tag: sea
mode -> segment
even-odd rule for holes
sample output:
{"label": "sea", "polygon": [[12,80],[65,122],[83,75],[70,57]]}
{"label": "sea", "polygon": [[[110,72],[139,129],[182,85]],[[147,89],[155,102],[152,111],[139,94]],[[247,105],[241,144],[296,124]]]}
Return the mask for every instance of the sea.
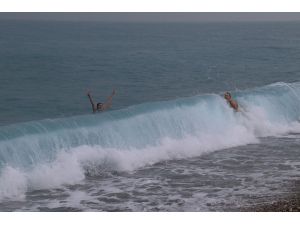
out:
{"label": "sea", "polygon": [[[0,20],[0,211],[205,211],[239,211],[295,194],[300,176],[300,22],[228,22],[184,23],[39,21]],[[114,88],[116,93],[112,100],[112,107],[104,112],[94,113],[86,93],[90,91],[95,102],[105,102]],[[234,112],[222,96],[228,90],[240,106],[240,112]]]}

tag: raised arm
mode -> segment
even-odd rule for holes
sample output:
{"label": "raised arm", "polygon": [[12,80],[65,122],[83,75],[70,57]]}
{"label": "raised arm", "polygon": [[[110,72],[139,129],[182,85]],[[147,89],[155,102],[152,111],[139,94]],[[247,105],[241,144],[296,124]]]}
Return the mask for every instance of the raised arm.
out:
{"label": "raised arm", "polygon": [[96,108],[93,100],[91,95],[89,91],[88,90],[87,95],[89,98],[90,104],[91,102],[93,112],[97,111],[96,110]]}
{"label": "raised arm", "polygon": [[115,90],[113,88],[112,94],[108,97],[106,102],[111,102],[112,101],[112,97],[115,95]]}
{"label": "raised arm", "polygon": [[116,92],[115,91],[114,89],[112,93],[110,96],[109,96],[104,104],[104,109],[107,109],[111,107],[112,103],[112,99]]}

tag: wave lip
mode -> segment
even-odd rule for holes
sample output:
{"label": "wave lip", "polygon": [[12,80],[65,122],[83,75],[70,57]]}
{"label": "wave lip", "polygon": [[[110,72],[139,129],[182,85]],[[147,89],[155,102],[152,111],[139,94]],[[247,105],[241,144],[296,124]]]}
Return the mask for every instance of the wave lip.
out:
{"label": "wave lip", "polygon": [[87,174],[93,175],[105,170],[132,170],[164,160],[179,159],[198,156],[204,153],[236,146],[259,142],[259,137],[279,135],[289,132],[300,132],[300,83],[276,83],[263,87],[234,93],[241,107],[241,112],[235,113],[227,104],[221,96],[213,94],[178,99],[171,101],[147,103],[120,110],[100,114],[50,120],[37,121],[0,127],[0,199],[11,198],[21,198],[27,190],[57,187],[66,184],[75,184],[82,181]]}

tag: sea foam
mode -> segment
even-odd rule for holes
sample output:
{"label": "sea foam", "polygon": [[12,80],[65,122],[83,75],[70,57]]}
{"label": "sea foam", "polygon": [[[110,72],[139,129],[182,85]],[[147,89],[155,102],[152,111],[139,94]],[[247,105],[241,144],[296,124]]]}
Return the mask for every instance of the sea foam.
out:
{"label": "sea foam", "polygon": [[241,108],[241,112],[234,112],[220,95],[212,94],[179,99],[168,101],[142,104],[123,109],[100,114],[50,120],[36,121],[2,127],[0,129],[0,199],[22,199],[26,191],[31,190],[60,187],[66,184],[77,184],[84,180],[86,176],[98,175],[106,171],[129,171],[166,160],[181,159],[199,156],[204,153],[252,143],[258,143],[260,137],[281,135],[291,132],[300,132],[300,84],[277,83],[263,87],[234,93]]}

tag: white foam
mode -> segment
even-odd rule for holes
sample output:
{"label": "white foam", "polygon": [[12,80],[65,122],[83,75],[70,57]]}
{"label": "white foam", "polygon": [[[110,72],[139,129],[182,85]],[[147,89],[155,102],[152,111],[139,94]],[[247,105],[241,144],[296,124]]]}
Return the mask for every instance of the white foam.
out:
{"label": "white foam", "polygon": [[131,171],[141,167],[159,162],[163,160],[178,159],[197,156],[207,152],[249,143],[258,141],[252,134],[248,134],[244,127],[237,127],[230,132],[226,132],[220,136],[213,136],[207,135],[199,137],[188,136],[181,140],[176,140],[169,138],[163,138],[158,146],[151,146],[141,149],[123,149],[103,148],[100,146],[80,146],[67,151],[59,152],[54,162],[38,165],[31,170],[24,172],[8,167],[3,172],[1,179],[3,185],[0,188],[1,192],[0,199],[6,197],[14,199],[24,195],[26,191],[31,190],[53,188],[59,187],[66,184],[76,184],[83,180],[87,171],[91,174],[101,173],[101,169],[112,170]]}
{"label": "white foam", "polygon": [[[25,161],[30,155],[33,166],[29,168],[25,166],[13,167],[8,163],[1,171],[0,180],[0,199],[10,198],[23,199],[25,191],[32,190],[60,187],[67,184],[76,184],[81,182],[87,174],[93,175],[101,173],[105,170],[121,170],[130,171],[165,160],[180,159],[198,156],[212,151],[259,142],[259,137],[282,135],[289,132],[300,132],[300,125],[298,121],[292,119],[293,115],[297,115],[297,108],[290,106],[291,116],[286,114],[285,101],[273,103],[278,100],[268,96],[248,99],[239,99],[243,106],[243,112],[235,113],[220,96],[207,96],[200,101],[187,104],[172,104],[167,107],[156,110],[135,114],[128,117],[105,122],[97,126],[72,129],[62,129],[57,132],[33,134],[30,139],[25,136],[18,137],[11,141],[2,142],[3,146],[10,150],[12,149],[19,153],[22,146],[27,147],[28,152],[22,151],[22,158],[19,154],[14,165]],[[71,147],[75,139],[79,144],[75,147]],[[45,161],[43,157],[54,159],[50,162]],[[4,155],[10,160],[10,155]],[[46,148],[41,151],[41,146]],[[18,146],[15,150],[13,146]]]}
{"label": "white foam", "polygon": [[56,160],[51,163],[39,165],[35,167],[31,172],[30,170],[30,175],[28,176],[28,180],[29,184],[33,189],[37,189],[52,188],[58,187],[63,184],[75,184],[81,181],[85,177],[79,159],[73,154],[69,154],[65,152],[60,152],[57,156]]}
{"label": "white foam", "polygon": [[26,174],[18,170],[8,166],[2,170],[0,177],[0,200],[11,199],[19,200],[23,200],[25,197],[25,193],[27,189],[27,185]]}

